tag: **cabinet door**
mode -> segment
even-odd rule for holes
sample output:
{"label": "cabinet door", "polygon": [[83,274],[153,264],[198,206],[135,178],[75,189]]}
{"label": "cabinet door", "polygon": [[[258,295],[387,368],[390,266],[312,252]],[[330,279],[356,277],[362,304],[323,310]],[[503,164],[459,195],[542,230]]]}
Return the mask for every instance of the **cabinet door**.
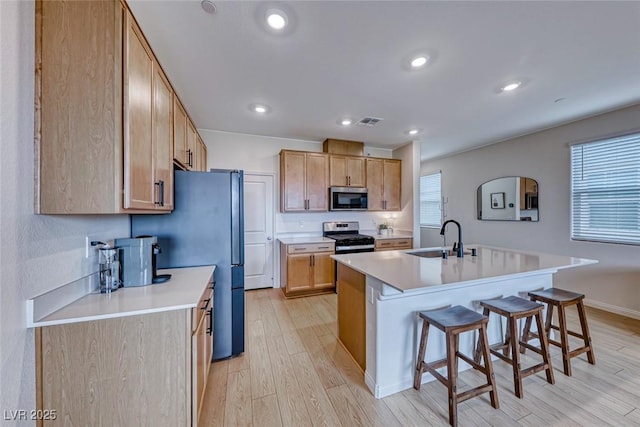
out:
{"label": "cabinet door", "polygon": [[356,187],[366,187],[365,166],[365,158],[349,157],[346,158],[347,169],[347,173],[349,184],[349,186]]}
{"label": "cabinet door", "polygon": [[194,333],[192,339],[192,408],[193,420],[197,422],[200,406],[204,392],[205,384],[205,346],[207,341],[206,338],[206,316],[201,316],[199,326]]}
{"label": "cabinet door", "polygon": [[171,87],[160,67],[155,63],[154,70],[153,95],[153,125],[154,169],[155,201],[157,209],[169,211],[173,209],[173,153],[172,140],[173,120],[172,111],[173,103]]}
{"label": "cabinet door", "polygon": [[384,209],[383,200],[383,159],[366,159],[366,180],[368,191],[368,210],[378,211]]}
{"label": "cabinet door", "polygon": [[281,188],[281,211],[304,211],[306,206],[305,187],[305,153],[299,152],[281,152],[281,168],[280,172]]}
{"label": "cabinet door", "polygon": [[206,146],[198,134],[197,136],[197,141],[196,170],[201,171],[207,171],[207,150]]}
{"label": "cabinet door", "polygon": [[319,253],[313,255],[312,263],[313,265],[313,287],[316,289],[335,287],[335,264],[334,260],[330,258],[331,253]]}
{"label": "cabinet door", "polygon": [[154,209],[153,156],[152,131],[152,111],[154,58],[131,14],[127,13],[125,32],[124,63],[124,170],[124,208]]}
{"label": "cabinet door", "polygon": [[187,117],[187,162],[188,170],[195,170],[194,159],[196,152],[197,137],[197,133],[195,127],[191,121]]}
{"label": "cabinet door", "polygon": [[306,189],[307,211],[328,211],[328,165],[328,155],[320,153],[306,153]]}
{"label": "cabinet door", "polygon": [[307,290],[311,289],[311,256],[307,254],[303,254],[299,255],[287,255],[287,275],[286,292],[293,292]]}
{"label": "cabinet door", "polygon": [[187,145],[186,126],[187,118],[185,110],[176,95],[174,98],[174,109],[173,113],[174,119],[174,136],[173,155],[174,159],[184,166],[186,166],[188,161],[187,154]]}
{"label": "cabinet door", "polygon": [[337,156],[329,156],[329,174],[330,172],[329,185],[332,186],[348,186],[347,160],[345,157]]}
{"label": "cabinet door", "polygon": [[385,210],[401,210],[401,161],[397,160],[384,160],[383,185],[383,197],[385,202],[384,206]]}

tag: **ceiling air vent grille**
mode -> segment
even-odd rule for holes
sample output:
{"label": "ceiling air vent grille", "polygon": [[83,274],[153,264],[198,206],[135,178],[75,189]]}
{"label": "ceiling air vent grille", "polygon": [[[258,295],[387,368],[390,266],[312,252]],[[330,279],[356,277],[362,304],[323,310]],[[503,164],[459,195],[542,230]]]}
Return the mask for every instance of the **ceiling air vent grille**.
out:
{"label": "ceiling air vent grille", "polygon": [[382,118],[368,117],[364,117],[357,122],[357,125],[371,127],[383,120]]}

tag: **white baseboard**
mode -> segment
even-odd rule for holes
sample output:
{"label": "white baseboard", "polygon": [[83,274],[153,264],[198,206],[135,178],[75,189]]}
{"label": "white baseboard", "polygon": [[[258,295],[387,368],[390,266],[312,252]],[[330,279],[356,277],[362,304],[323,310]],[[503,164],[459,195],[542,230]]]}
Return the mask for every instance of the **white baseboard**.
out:
{"label": "white baseboard", "polygon": [[612,313],[640,320],[640,312],[635,310],[630,309],[609,304],[593,300],[590,300],[585,298],[584,303],[586,306],[598,309]]}

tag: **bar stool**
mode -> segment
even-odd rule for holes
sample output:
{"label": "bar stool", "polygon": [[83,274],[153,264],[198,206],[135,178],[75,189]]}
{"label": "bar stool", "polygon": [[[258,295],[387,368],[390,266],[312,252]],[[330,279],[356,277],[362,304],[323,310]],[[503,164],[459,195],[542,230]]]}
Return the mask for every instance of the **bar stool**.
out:
{"label": "bar stool", "polygon": [[[529,323],[534,316],[539,331],[543,329],[542,316],[543,305],[515,296],[510,296],[499,300],[487,300],[480,303],[484,310],[484,315],[488,317],[491,311],[507,318],[507,330],[504,341],[490,346],[490,352],[502,360],[512,365],[515,389],[515,393],[518,398],[523,398],[522,379],[543,370],[546,372],[547,383],[555,384],[548,344],[544,333],[540,341],[540,348],[535,347],[527,342],[518,338],[518,319],[526,318]],[[526,347],[542,356],[543,362],[522,370],[519,348]],[[510,349],[511,357],[507,356]],[[478,346],[483,345],[479,341]]]}
{"label": "bar stool", "polygon": [[[448,389],[449,413],[449,421],[452,426],[457,426],[457,404],[486,392],[490,393],[491,404],[495,409],[499,408],[498,396],[492,364],[489,352],[486,327],[488,322],[488,317],[461,306],[452,306],[454,307],[419,312],[419,316],[423,322],[416,369],[414,380],[414,388],[419,391],[421,384],[422,374],[426,371],[430,373]],[[488,383],[457,394],[457,380],[458,358],[462,359],[475,369],[484,373]],[[459,352],[459,333],[480,329],[479,342],[484,343],[482,353],[484,361],[484,367],[464,354]],[[445,333],[446,343],[446,358],[426,364],[425,359],[429,328],[432,325]],[[436,369],[447,366],[447,378],[440,374]]]}
{"label": "bar stool", "polygon": [[[572,376],[571,369],[570,359],[583,353],[587,353],[588,362],[595,365],[595,359],[592,342],[590,336],[583,302],[584,294],[577,293],[557,288],[550,288],[540,291],[533,291],[528,294],[532,301],[539,301],[547,304],[547,312],[545,328],[545,334],[549,343],[561,348],[565,375]],[[582,332],[581,334],[573,331],[568,330],[566,319],[565,308],[572,305],[576,305]],[[583,346],[570,352],[568,334],[582,339],[585,342]],[[530,332],[530,322],[526,321],[523,335],[523,340],[527,341],[533,338],[539,338],[538,334]],[[558,330],[560,333],[560,342],[550,338],[550,329]],[[553,309],[555,306],[558,311],[558,315],[559,327],[552,324]]]}

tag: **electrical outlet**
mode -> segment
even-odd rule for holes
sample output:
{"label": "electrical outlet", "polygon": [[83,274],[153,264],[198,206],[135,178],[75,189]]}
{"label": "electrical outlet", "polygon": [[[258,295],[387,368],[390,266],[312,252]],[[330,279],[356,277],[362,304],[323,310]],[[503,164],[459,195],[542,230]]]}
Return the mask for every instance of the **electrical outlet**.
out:
{"label": "electrical outlet", "polygon": [[93,250],[96,248],[91,246],[91,238],[88,236],[86,236],[85,239],[85,258],[89,258],[92,250]]}
{"label": "electrical outlet", "polygon": [[113,245],[113,239],[107,239],[105,236],[97,234],[93,234],[85,236],[85,258],[92,258],[97,257],[97,252],[100,245],[92,246],[90,242],[98,241],[106,243]]}

